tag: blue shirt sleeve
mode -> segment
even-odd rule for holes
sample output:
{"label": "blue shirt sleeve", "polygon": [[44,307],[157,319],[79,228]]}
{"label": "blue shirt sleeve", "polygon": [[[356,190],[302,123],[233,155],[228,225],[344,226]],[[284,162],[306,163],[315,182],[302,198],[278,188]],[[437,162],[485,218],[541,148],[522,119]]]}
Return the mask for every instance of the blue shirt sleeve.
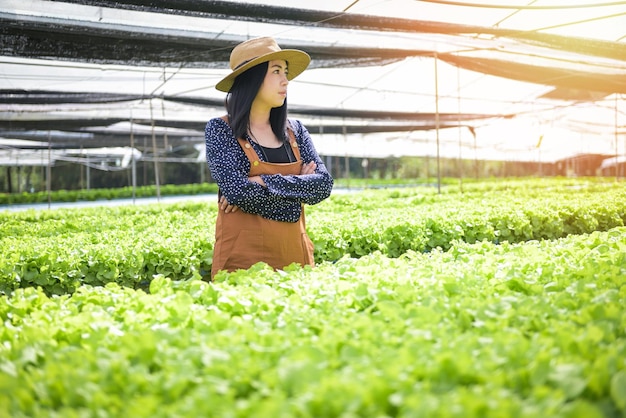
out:
{"label": "blue shirt sleeve", "polygon": [[308,130],[304,127],[300,121],[292,120],[291,124],[299,149],[303,163],[314,161],[317,165],[315,173],[307,175],[282,175],[278,174],[261,176],[265,183],[270,194],[273,195],[311,205],[316,204],[329,197],[333,187],[334,181],[317,152],[315,148]]}
{"label": "blue shirt sleeve", "polygon": [[206,157],[212,177],[217,183],[221,192],[226,198],[229,203],[237,206],[246,212],[257,214],[268,219],[289,222],[295,222],[299,219],[301,211],[301,203],[293,199],[287,199],[283,196],[272,192],[267,188],[249,180],[250,163],[228,124],[220,118],[213,118],[206,124],[205,131]]}

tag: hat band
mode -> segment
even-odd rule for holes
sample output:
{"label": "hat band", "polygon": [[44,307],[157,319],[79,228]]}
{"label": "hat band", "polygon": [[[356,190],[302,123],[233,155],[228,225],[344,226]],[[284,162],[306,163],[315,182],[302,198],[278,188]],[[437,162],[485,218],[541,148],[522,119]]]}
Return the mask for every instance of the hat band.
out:
{"label": "hat band", "polygon": [[234,71],[245,65],[250,62],[257,58],[258,58],[258,56],[244,61],[237,65],[233,70]]}

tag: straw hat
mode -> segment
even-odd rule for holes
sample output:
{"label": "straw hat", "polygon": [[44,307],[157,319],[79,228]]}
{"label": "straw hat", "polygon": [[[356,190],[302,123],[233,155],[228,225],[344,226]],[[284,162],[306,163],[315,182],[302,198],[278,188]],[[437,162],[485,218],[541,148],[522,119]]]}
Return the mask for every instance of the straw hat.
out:
{"label": "straw hat", "polygon": [[216,89],[225,92],[229,92],[237,76],[256,65],[265,62],[273,60],[284,60],[288,62],[288,80],[292,80],[306,69],[310,62],[310,56],[306,53],[302,51],[293,49],[281,49],[273,38],[269,37],[264,37],[247,40],[241,43],[232,50],[230,57],[230,65],[232,72],[216,84]]}

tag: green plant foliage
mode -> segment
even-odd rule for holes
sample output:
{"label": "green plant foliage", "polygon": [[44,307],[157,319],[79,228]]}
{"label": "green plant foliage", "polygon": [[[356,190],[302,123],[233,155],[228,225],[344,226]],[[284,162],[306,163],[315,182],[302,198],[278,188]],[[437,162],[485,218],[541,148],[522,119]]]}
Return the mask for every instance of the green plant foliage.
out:
{"label": "green plant foliage", "polygon": [[452,186],[440,194],[429,188],[380,189],[337,195],[310,210],[309,230],[317,249],[316,256],[318,261],[333,260],[341,253],[356,257],[376,250],[395,258],[408,250],[427,252],[437,248],[447,250],[456,239],[471,243],[485,241],[497,243],[559,238],[572,234],[586,233],[624,225],[626,221],[626,194],[621,183],[577,182],[567,179],[492,183],[478,183],[465,186],[463,192]]}
{"label": "green plant foliage", "polygon": [[6,293],[20,287],[40,286],[50,294],[61,294],[74,292],[80,284],[101,285],[113,282],[130,287],[147,287],[153,275],[162,274],[173,279],[189,278],[195,273],[210,271],[216,210],[203,204],[188,203],[168,205],[129,206],[109,208],[85,208],[77,210],[31,211],[7,216],[0,226],[1,257],[0,262],[0,293]]}
{"label": "green plant foliage", "polygon": [[467,417],[621,417],[625,415],[626,361],[626,226],[608,230],[550,240],[534,240],[524,243],[452,242],[446,252],[438,248],[426,253],[409,250],[395,259],[378,251],[356,258],[345,255],[334,262],[324,262],[313,268],[292,266],[279,273],[260,263],[245,271],[218,274],[214,283],[203,281],[197,273],[187,280],[173,280],[160,273],[150,283],[149,292],[112,283],[101,286],[82,285],[71,295],[51,296],[38,287],[19,288],[0,302],[0,417],[316,417]]}
{"label": "green plant foliage", "polygon": [[49,193],[45,191],[30,193],[25,192],[19,193],[0,193],[0,205],[36,203],[47,203],[49,200],[53,202],[67,202],[88,201],[120,199],[136,197],[152,197],[160,194],[161,196],[184,195],[192,195],[212,193],[217,193],[218,189],[217,184],[213,183],[196,183],[198,184],[174,185],[169,184],[160,186],[158,190],[156,186],[140,186],[135,188],[129,187],[106,189],[74,190],[54,190]]}
{"label": "green plant foliage", "polygon": [[[621,184],[583,180],[558,179],[546,180],[535,179],[522,181],[465,185],[463,192],[452,186],[439,195],[435,190],[421,187],[367,190],[335,194],[321,204],[306,208],[309,234],[315,245],[315,258],[318,263],[338,260],[345,256],[360,257],[376,252],[392,257],[399,257],[408,251],[427,252],[439,249],[448,250],[456,241],[475,242],[513,243],[557,238],[623,226],[626,221],[626,193]],[[147,288],[154,275],[161,274],[174,280],[187,279],[196,274],[207,276],[211,266],[216,208],[214,203],[179,203],[105,208],[61,209],[48,211],[0,212],[0,293],[10,294],[15,289],[39,285],[49,294],[73,293],[81,284],[102,285],[112,282],[135,288]]]}

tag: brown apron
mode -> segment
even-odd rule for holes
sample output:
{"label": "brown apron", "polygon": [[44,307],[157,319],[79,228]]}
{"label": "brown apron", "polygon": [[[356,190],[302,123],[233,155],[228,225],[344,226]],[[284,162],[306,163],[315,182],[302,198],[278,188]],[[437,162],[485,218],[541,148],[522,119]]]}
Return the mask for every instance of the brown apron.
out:
{"label": "brown apron", "polygon": [[[240,209],[234,212],[226,213],[222,210],[218,211],[211,275],[212,279],[219,270],[234,271],[238,269],[247,269],[257,262],[263,261],[275,269],[281,269],[294,262],[304,265],[314,265],[313,244],[306,232],[304,207],[302,207],[300,218],[297,222],[284,222],[267,219],[255,214],[247,213]],[[261,161],[249,142],[241,138],[238,141],[250,162],[249,177],[265,174],[299,175],[302,166],[300,153],[293,132],[289,129],[290,141],[297,162],[291,163],[270,163]]]}

